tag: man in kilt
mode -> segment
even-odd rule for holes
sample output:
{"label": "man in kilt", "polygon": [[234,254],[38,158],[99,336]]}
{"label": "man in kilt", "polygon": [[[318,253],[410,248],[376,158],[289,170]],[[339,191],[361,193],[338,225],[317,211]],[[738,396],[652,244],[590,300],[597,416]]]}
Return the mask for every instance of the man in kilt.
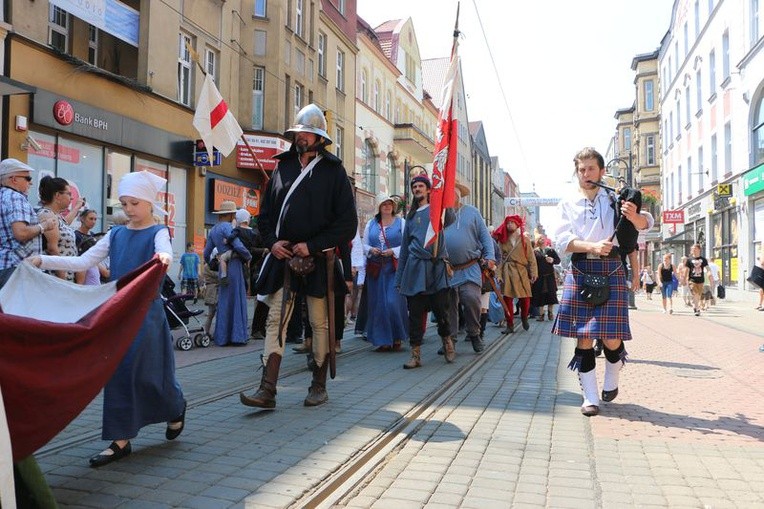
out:
{"label": "man in kilt", "polygon": [[[616,195],[595,185],[605,174],[604,158],[594,148],[584,148],[574,158],[578,189],[558,204],[561,223],[555,233],[557,252],[572,252],[571,269],[566,275],[562,300],[553,328],[553,334],[578,339],[575,354],[568,367],[578,373],[583,395],[582,413],[587,417],[599,414],[600,398],[595,370],[596,360],[593,344],[598,338],[603,341],[606,360],[604,383],[601,395],[603,401],[613,401],[618,393],[619,373],[626,359],[626,352],[622,341],[631,340],[628,313],[628,291],[625,272],[614,234],[618,218],[615,211]],[[595,305],[585,300],[581,293],[586,276],[605,276],[609,284],[609,299],[603,303]],[[638,212],[634,203],[622,202],[621,207],[622,221],[629,221],[640,231],[649,230],[653,224],[653,217],[648,212]]]}

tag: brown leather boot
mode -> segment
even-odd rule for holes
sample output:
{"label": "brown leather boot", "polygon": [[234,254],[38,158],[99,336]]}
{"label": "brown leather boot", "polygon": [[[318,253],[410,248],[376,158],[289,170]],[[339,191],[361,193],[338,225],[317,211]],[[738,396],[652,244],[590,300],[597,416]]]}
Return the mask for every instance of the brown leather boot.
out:
{"label": "brown leather boot", "polygon": [[312,352],[312,337],[308,337],[303,340],[302,345],[293,348],[293,352],[303,354]]}
{"label": "brown leather boot", "polygon": [[452,363],[455,359],[456,354],[453,340],[451,336],[442,337],[443,349],[444,353],[444,357],[447,363]]}
{"label": "brown leather boot", "polygon": [[277,354],[270,354],[264,367],[260,385],[258,390],[251,396],[247,396],[244,392],[240,393],[240,400],[242,404],[246,406],[270,409],[275,408],[276,404],[275,396],[277,392],[276,387],[282,356]]}
{"label": "brown leather boot", "polygon": [[421,367],[421,346],[411,346],[411,357],[408,362],[406,362],[403,366],[404,369],[412,369],[416,368]]}
{"label": "brown leather boot", "polygon": [[325,358],[321,366],[314,369],[312,382],[310,387],[308,396],[304,399],[304,406],[310,407],[322,405],[328,401],[328,395],[326,391],[326,382],[328,367],[328,358]]}

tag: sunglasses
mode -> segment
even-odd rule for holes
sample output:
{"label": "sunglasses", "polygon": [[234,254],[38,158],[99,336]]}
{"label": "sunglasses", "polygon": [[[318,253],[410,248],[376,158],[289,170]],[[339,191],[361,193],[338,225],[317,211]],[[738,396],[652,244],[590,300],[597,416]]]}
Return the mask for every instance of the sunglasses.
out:
{"label": "sunglasses", "polygon": [[31,182],[33,180],[31,176],[14,175],[11,177],[16,178],[21,178],[27,181],[27,182]]}

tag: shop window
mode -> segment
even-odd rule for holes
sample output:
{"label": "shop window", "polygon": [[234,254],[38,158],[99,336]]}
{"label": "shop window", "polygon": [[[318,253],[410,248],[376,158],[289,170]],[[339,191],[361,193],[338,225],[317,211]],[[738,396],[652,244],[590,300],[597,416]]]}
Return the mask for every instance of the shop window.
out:
{"label": "shop window", "polygon": [[122,216],[121,211],[121,205],[118,198],[118,184],[121,178],[131,171],[132,161],[131,154],[119,152],[112,150],[107,150],[106,159],[106,198],[105,217],[107,227],[116,223],[118,217]]}
{"label": "shop window", "polygon": [[103,201],[104,149],[100,146],[87,144],[59,137],[56,149],[56,176],[68,179],[73,198],[81,197],[85,199],[87,207],[97,210],[99,214],[99,219],[93,231],[100,231],[103,227],[102,217]]}
{"label": "shop window", "polygon": [[188,237],[187,232],[187,207],[186,198],[187,176],[187,169],[170,166],[169,171],[168,187],[166,195],[167,225],[170,231],[174,259],[178,261],[185,251],[185,246],[186,242],[190,242],[194,240]]}

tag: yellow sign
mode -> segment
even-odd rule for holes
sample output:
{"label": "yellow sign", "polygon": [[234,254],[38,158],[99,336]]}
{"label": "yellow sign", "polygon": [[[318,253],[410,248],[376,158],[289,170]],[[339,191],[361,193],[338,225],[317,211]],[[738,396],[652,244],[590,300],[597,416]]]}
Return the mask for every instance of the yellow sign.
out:
{"label": "yellow sign", "polygon": [[717,187],[717,193],[718,197],[731,197],[732,195],[732,184],[719,184]]}

